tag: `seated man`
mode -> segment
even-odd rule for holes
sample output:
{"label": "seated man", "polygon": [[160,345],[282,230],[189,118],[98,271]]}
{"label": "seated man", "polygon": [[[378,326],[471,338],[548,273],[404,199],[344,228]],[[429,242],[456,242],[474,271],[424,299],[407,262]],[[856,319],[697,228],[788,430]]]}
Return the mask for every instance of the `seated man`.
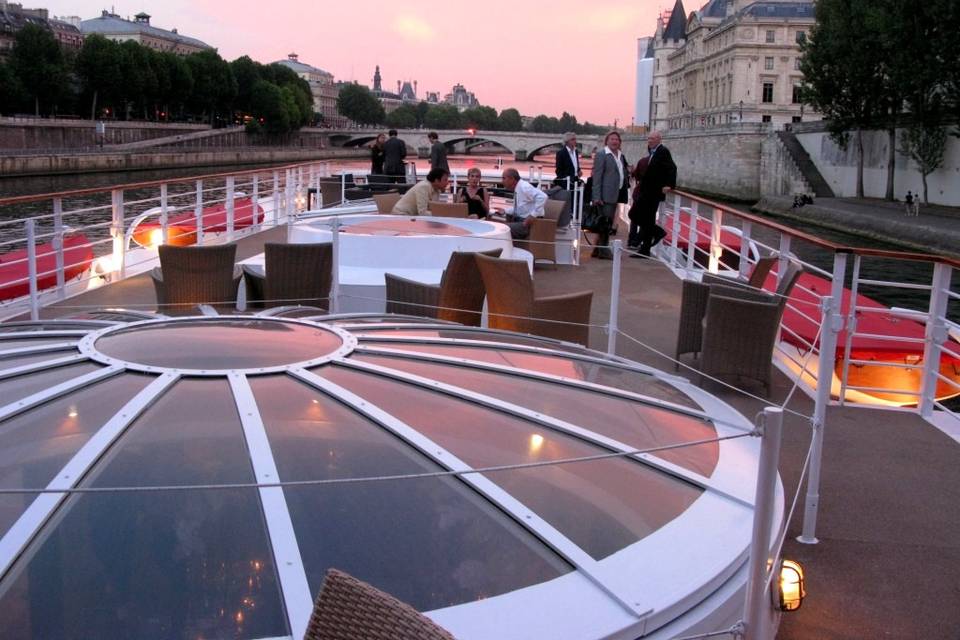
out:
{"label": "seated man", "polygon": [[525,239],[529,234],[529,227],[533,218],[544,216],[544,206],[547,199],[547,194],[521,178],[517,170],[512,168],[504,170],[502,177],[504,188],[514,193],[514,206],[503,210],[498,208],[497,212],[503,214],[511,230],[512,237],[516,239]]}
{"label": "seated man", "polygon": [[418,183],[404,194],[394,207],[392,213],[412,216],[421,215],[430,215],[429,204],[440,200],[440,194],[446,191],[449,183],[449,170],[438,168],[434,168],[428,174],[425,180]]}

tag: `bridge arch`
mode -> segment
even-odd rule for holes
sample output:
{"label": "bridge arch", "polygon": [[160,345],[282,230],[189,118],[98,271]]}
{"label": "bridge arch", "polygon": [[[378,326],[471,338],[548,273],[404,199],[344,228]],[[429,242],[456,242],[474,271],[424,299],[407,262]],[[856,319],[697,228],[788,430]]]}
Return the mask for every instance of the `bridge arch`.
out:
{"label": "bridge arch", "polygon": [[505,153],[513,154],[513,150],[501,141],[487,137],[472,135],[470,136],[457,137],[446,139],[441,139],[444,145],[450,148],[459,143],[465,143],[465,149],[468,150],[474,147],[486,144],[493,144],[503,149]]}
{"label": "bridge arch", "polygon": [[[380,133],[368,135],[358,137],[350,138],[342,142],[341,146],[345,148],[360,147],[375,140]],[[331,137],[331,143],[335,143],[333,135]]]}

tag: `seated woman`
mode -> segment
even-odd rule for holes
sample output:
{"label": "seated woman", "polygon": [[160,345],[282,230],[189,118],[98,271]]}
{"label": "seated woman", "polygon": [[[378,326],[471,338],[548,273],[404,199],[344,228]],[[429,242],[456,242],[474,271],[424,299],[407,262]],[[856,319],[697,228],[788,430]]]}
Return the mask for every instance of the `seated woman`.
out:
{"label": "seated woman", "polygon": [[485,218],[489,212],[490,193],[480,185],[481,175],[481,170],[475,167],[470,169],[467,174],[468,184],[462,187],[456,197],[456,203],[468,203],[468,215],[475,215],[479,218]]}

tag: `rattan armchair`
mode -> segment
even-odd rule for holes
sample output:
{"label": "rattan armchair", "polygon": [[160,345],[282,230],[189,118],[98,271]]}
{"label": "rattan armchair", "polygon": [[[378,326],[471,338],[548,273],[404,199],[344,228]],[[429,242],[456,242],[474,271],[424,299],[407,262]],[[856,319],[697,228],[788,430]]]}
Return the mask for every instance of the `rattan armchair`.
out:
{"label": "rattan armchair", "polygon": [[454,640],[454,636],[407,604],[344,572],[332,568],[327,571],[322,588],[317,598],[303,640]]}
{"label": "rattan armchair", "polygon": [[[477,254],[473,252],[453,252],[444,271],[439,285],[430,285],[397,276],[389,273],[385,274],[387,313],[428,317],[472,326],[480,326],[482,309],[486,291],[475,258]],[[495,249],[481,254],[498,259],[503,249]]]}
{"label": "rattan armchair", "polygon": [[468,218],[468,205],[464,203],[431,202],[429,205],[430,214],[436,217],[459,218]]}
{"label": "rattan armchair", "polygon": [[586,291],[547,297],[536,298],[533,283],[526,262],[521,260],[501,260],[480,255],[476,258],[487,292],[489,327],[533,334],[586,345],[589,341],[589,328],[592,291]]}
{"label": "rattan armchair", "polygon": [[523,240],[516,240],[514,245],[532,253],[535,267],[538,261],[550,261],[556,268],[556,245],[557,223],[567,203],[561,200],[547,200],[544,207],[544,216],[540,218],[533,218],[530,222],[529,235]]}
{"label": "rattan armchair", "polygon": [[323,309],[328,307],[332,278],[332,243],[300,244],[266,243],[264,255],[264,273],[247,265],[243,268],[248,307],[255,308],[297,305],[311,306]]}
{"label": "rattan armchair", "polygon": [[377,212],[381,214],[387,214],[392,213],[394,207],[401,198],[403,196],[399,193],[384,193],[380,194],[373,194],[372,198],[377,208]]}
{"label": "rattan armchair", "polygon": [[150,273],[153,282],[158,305],[161,312],[170,315],[195,314],[197,305],[209,305],[219,310],[235,310],[237,293],[241,275],[240,270],[235,267],[236,244],[208,246],[186,246],[162,245],[158,248],[160,267],[154,268]]}

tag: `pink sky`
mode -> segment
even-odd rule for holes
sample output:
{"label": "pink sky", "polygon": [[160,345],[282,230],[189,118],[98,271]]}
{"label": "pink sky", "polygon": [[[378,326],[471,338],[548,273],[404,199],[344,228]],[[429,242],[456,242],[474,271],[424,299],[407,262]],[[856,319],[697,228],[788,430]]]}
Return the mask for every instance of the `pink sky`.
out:
{"label": "pink sky", "polygon": [[371,85],[375,65],[380,64],[385,89],[396,89],[396,80],[419,80],[418,96],[429,90],[446,94],[457,81],[476,94],[481,103],[500,109],[516,106],[524,115],[559,115],[565,110],[591,123],[628,125],[634,112],[636,38],[653,33],[657,14],[674,3],[668,0],[571,2],[567,0],[528,2],[498,0],[464,3],[442,3],[413,0],[363,2],[291,0],[261,3],[228,3],[217,0],[165,0],[161,2],[102,0],[35,0],[24,5],[49,7],[51,15],[78,15],[85,20],[96,16],[113,1],[116,14],[126,17],[146,10],[154,26],[178,30],[213,45],[228,61],[245,54],[263,63],[278,60],[295,50],[302,61],[332,72],[336,77]]}

